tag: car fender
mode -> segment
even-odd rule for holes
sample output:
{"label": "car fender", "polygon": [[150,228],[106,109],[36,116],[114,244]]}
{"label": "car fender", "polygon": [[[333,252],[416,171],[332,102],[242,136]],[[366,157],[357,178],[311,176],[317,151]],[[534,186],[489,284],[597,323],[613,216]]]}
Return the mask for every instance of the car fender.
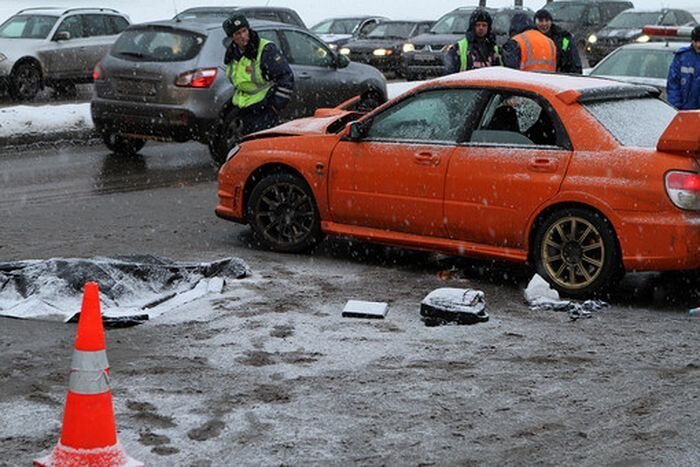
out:
{"label": "car fender", "polygon": [[528,221],[526,230],[524,233],[524,244],[527,250],[531,251],[536,228],[539,220],[545,215],[554,210],[559,206],[569,206],[576,205],[580,207],[587,207],[595,210],[599,212],[610,221],[615,232],[619,232],[620,218],[608,203],[601,199],[584,192],[572,191],[567,191],[558,193],[538,207]]}

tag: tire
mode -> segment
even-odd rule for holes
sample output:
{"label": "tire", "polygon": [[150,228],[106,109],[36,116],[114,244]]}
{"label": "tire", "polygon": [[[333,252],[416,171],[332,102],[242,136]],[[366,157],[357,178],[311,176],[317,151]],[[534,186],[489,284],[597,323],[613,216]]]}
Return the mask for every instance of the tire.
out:
{"label": "tire", "polygon": [[107,131],[101,131],[102,135],[103,141],[107,148],[117,155],[124,156],[132,156],[138,153],[143,148],[147,141],[144,140],[125,137],[116,133]]}
{"label": "tire", "polygon": [[32,100],[43,87],[43,81],[40,68],[34,63],[25,62],[17,65],[11,74],[9,89],[10,96],[15,100],[24,101]]}
{"label": "tire", "polygon": [[609,221],[598,213],[580,208],[568,208],[550,214],[540,225],[536,233],[534,245],[534,260],[537,273],[562,295],[574,298],[589,298],[604,291],[621,279],[624,272],[621,261],[621,257],[616,235]]}
{"label": "tire", "polygon": [[217,166],[222,165],[226,160],[227,153],[243,138],[242,124],[239,118],[236,110],[232,110],[225,117],[220,127],[208,141],[208,146],[212,159]]}
{"label": "tire", "polygon": [[274,251],[297,253],[307,251],[313,248],[321,240],[320,217],[312,192],[304,180],[294,175],[286,173],[277,173],[265,177],[256,185],[251,194],[250,199],[246,207],[246,218],[252,229],[256,240],[264,247]]}

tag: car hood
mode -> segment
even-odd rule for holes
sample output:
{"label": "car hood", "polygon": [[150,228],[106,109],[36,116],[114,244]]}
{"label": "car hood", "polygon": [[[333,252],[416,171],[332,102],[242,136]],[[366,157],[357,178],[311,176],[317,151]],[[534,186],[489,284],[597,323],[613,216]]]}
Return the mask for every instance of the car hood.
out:
{"label": "car hood", "polygon": [[335,123],[352,116],[355,118],[358,114],[354,111],[336,108],[332,109],[318,109],[315,115],[311,117],[301,118],[290,121],[269,129],[251,134],[245,137],[244,141],[275,137],[288,136],[312,135],[316,134],[320,135],[330,133],[329,128]]}
{"label": "car hood", "polygon": [[318,34],[318,37],[324,41],[324,42],[329,43],[335,42],[341,40],[345,40],[350,38],[353,36],[350,34]]}
{"label": "car hood", "polygon": [[360,39],[348,42],[344,45],[352,50],[363,51],[371,51],[378,48],[387,48],[400,47],[407,40],[394,38],[388,39]]}
{"label": "car hood", "polygon": [[417,36],[410,40],[413,44],[418,45],[436,45],[434,44],[442,45],[451,44],[459,40],[464,37],[464,34],[422,34]]}
{"label": "car hood", "polygon": [[617,29],[619,28],[613,29],[605,28],[596,33],[597,38],[607,38],[626,39],[630,39],[641,35],[642,31],[641,29]]}

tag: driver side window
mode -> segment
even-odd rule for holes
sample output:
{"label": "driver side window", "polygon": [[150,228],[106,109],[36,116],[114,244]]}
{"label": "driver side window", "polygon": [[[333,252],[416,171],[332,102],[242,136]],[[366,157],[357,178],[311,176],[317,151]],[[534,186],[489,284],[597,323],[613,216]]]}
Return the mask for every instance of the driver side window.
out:
{"label": "driver side window", "polygon": [[334,58],[329,49],[319,41],[312,37],[302,33],[294,31],[285,31],[284,34],[288,44],[289,50],[288,59],[291,64],[313,66],[328,68],[334,67]]}
{"label": "driver side window", "polygon": [[390,140],[429,141],[455,143],[459,140],[464,130],[467,119],[473,112],[477,101],[478,91],[469,89],[447,89],[422,92],[410,97],[378,115],[373,120],[371,126],[366,134],[367,139]]}
{"label": "driver side window", "polygon": [[68,17],[64,19],[60,26],[58,27],[57,32],[61,32],[65,31],[69,32],[72,39],[83,37],[83,27],[81,19],[79,15],[74,15]]}

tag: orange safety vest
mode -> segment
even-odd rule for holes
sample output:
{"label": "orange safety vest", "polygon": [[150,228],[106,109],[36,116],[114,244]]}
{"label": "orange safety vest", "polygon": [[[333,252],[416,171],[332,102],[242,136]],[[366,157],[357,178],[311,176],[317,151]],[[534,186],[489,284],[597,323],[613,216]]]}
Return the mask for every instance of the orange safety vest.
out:
{"label": "orange safety vest", "polygon": [[520,65],[520,69],[526,71],[535,71],[556,72],[556,46],[554,42],[542,33],[536,30],[528,30],[513,37],[514,40],[519,44],[521,60]]}

